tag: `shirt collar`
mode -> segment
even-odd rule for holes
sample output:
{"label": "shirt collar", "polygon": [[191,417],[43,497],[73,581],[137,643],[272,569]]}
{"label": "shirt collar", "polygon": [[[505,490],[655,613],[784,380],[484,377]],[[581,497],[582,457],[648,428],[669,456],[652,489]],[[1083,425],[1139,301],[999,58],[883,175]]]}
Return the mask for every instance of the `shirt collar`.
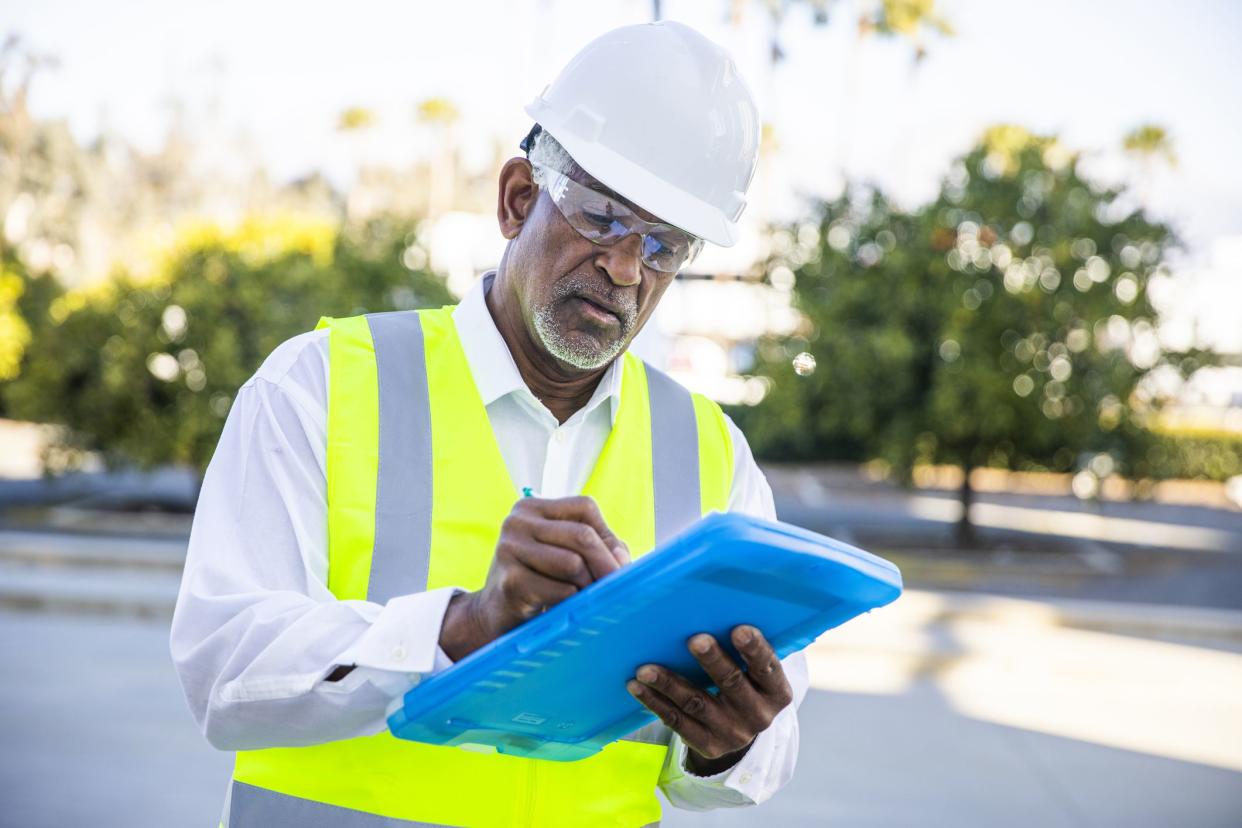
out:
{"label": "shirt collar", "polygon": [[[524,395],[542,407],[524,382],[508,347],[496,326],[486,304],[485,295],[490,287],[496,271],[489,271],[474,283],[453,312],[453,319],[472,375],[485,407],[510,394]],[[610,405],[610,420],[614,425],[620,402],[622,372],[620,356],[610,364],[590,399],[581,411],[585,415],[607,399]]]}

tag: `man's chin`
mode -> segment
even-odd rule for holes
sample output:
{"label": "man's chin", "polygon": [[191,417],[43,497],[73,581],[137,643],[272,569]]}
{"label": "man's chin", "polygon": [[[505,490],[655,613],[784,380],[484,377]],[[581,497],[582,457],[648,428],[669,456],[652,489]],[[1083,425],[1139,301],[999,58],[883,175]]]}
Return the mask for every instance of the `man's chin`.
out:
{"label": "man's chin", "polygon": [[582,330],[572,330],[565,340],[577,351],[584,354],[597,354],[599,359],[606,362],[612,359],[624,349],[624,341],[616,336],[601,336],[594,332]]}
{"label": "man's chin", "polygon": [[569,330],[558,336],[549,337],[545,343],[550,354],[559,361],[579,370],[596,370],[610,364],[624,349],[624,341],[615,337],[601,337],[596,333],[579,330]]}
{"label": "man's chin", "polygon": [[619,320],[614,324],[600,324],[580,313],[568,312],[570,308],[563,304],[552,313],[537,313],[534,320],[536,332],[546,351],[558,361],[579,370],[596,370],[607,365],[621,353],[628,342]]}

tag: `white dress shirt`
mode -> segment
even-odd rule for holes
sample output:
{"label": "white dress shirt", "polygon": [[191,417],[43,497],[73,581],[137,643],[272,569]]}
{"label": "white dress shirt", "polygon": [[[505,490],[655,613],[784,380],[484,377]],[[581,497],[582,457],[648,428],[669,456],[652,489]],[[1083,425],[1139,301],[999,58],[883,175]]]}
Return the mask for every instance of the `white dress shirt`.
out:
{"label": "white dress shirt", "polygon": [[[329,373],[327,330],[301,334],[281,344],[239,391],[201,488],[171,634],[171,652],[191,710],[211,745],[227,750],[306,745],[377,733],[385,728],[388,705],[418,681],[452,664],[437,644],[446,606],[456,587],[393,598],[384,605],[362,600],[339,601],[327,588],[326,426]],[[481,278],[453,313],[459,337],[510,475],[518,488],[529,486],[544,498],[580,494],[610,431],[620,398],[619,360],[608,369],[589,402],[562,425],[527,388],[487,308]],[[659,784],[672,805],[693,810],[762,803],[792,777],[798,746],[796,708],[783,710],[735,767],[708,778],[685,771],[685,745],[675,736]],[[728,510],[774,519],[772,493],[739,430],[729,421],[736,463]],[[798,705],[808,686],[805,660],[798,654],[783,660]],[[327,680],[337,666],[357,666],[340,681]]]}

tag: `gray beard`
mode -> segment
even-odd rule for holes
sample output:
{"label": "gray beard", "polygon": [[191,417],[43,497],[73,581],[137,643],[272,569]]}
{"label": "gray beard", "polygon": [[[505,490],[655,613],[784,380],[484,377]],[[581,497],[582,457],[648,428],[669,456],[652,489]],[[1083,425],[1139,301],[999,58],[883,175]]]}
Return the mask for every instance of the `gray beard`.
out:
{"label": "gray beard", "polygon": [[636,323],[637,307],[622,307],[618,314],[621,324],[620,337],[608,344],[595,344],[585,337],[571,339],[561,327],[554,313],[555,306],[570,297],[579,295],[592,296],[592,284],[578,277],[570,277],[557,284],[550,302],[535,309],[534,316],[535,331],[544,347],[555,358],[581,370],[595,370],[608,364],[620,354],[629,335]]}

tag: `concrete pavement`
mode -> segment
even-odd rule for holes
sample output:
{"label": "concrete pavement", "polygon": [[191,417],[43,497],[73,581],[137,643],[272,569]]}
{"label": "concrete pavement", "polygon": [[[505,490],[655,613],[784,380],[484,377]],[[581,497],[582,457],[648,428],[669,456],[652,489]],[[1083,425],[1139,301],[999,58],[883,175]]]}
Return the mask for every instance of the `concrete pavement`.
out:
{"label": "concrete pavement", "polygon": [[196,731],[169,661],[166,624],[105,617],[1,612],[0,646],[13,673],[0,686],[0,722],[3,726],[4,750],[0,751],[0,824],[33,828],[61,828],[84,825],[165,828],[215,825],[230,765],[228,756],[213,751]]}
{"label": "concrete pavement", "polygon": [[[667,809],[665,824],[677,828],[766,824],[781,826],[1233,826],[1242,805],[1242,657],[1227,637],[1208,647],[1063,627],[1063,609],[1036,601],[961,596],[913,591],[891,606],[829,633],[808,652],[813,685],[800,714],[802,743],[798,771],[788,788],[759,808],[698,814]],[[168,658],[165,622],[125,618],[0,612],[0,643],[13,673],[0,687],[6,750],[0,753],[0,790],[5,800],[5,825],[214,826],[230,760],[200,738],[185,707]]]}
{"label": "concrete pavement", "polygon": [[[1237,826],[1242,800],[1242,563],[1233,545],[1242,532],[1236,511],[1107,504],[1103,522],[1070,514],[1071,531],[1062,531],[1066,514],[1091,508],[1066,499],[994,497],[983,504],[1044,514],[1025,531],[985,526],[992,552],[959,551],[948,546],[950,495],[831,487],[811,473],[787,479],[772,475],[782,517],[859,543],[897,561],[910,588],[898,603],[829,633],[809,651],[813,687],[803,707],[800,768],[787,790],[757,809],[697,814],[669,810],[664,824],[684,828],[740,825]],[[0,752],[0,823],[27,826],[214,826],[230,760],[206,745],[189,719],[167,655],[167,629],[185,550],[185,534],[122,536],[138,527],[124,515],[100,518],[72,507],[54,515],[66,532],[0,530],[0,642],[12,675],[0,687],[0,719],[7,749]],[[1159,537],[1208,543],[1205,549],[1144,543],[1145,522],[1162,523]]]}

